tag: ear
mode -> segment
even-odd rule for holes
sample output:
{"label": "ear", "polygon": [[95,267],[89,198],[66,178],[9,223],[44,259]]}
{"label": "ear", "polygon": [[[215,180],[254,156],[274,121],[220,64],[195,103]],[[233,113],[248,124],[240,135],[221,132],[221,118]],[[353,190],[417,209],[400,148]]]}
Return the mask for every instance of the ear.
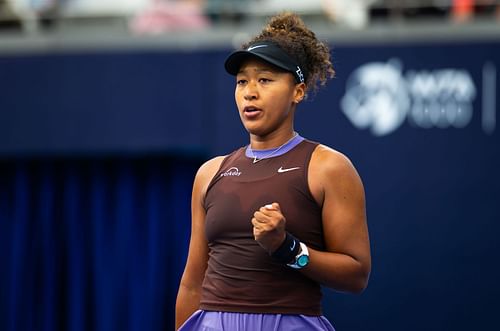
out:
{"label": "ear", "polygon": [[306,94],[306,87],[305,83],[300,83],[295,85],[293,100],[294,103],[297,104],[301,102],[304,98]]}

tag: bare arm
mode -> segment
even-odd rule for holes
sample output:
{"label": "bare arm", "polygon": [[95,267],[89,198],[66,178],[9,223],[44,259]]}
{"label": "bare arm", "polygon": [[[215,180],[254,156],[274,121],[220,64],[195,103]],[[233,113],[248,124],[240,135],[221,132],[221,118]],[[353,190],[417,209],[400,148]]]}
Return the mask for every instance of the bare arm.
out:
{"label": "bare arm", "polygon": [[370,248],[366,217],[364,188],[360,178],[351,162],[343,155],[320,144],[314,152],[309,169],[309,182],[312,194],[322,206],[322,214],[326,252],[309,249],[310,255],[310,263],[302,272],[311,278],[335,290],[356,293],[363,291],[367,284],[371,268]]}
{"label": "bare arm", "polygon": [[[344,155],[321,145],[316,148],[311,159],[308,179],[311,192],[316,200],[322,207],[322,217],[325,245],[325,251],[320,251],[309,248],[310,262],[301,272],[318,282],[335,290],[356,293],[363,291],[367,284],[371,268],[370,246],[366,221],[364,189],[361,180],[351,162]],[[279,204],[275,202],[269,205],[263,206],[255,212],[252,221],[255,240],[268,252],[275,252],[285,239],[286,227],[286,215],[283,215]]]}
{"label": "bare arm", "polygon": [[[309,167],[309,185],[312,194],[316,200],[322,207],[322,218],[325,243],[325,251],[320,251],[308,248],[310,260],[309,264],[301,270],[305,275],[324,285],[339,291],[358,293],[363,291],[368,283],[371,267],[370,246],[366,221],[365,200],[363,185],[358,174],[349,160],[343,155],[327,147],[319,145],[313,153]],[[268,252],[273,252],[285,241],[286,223],[286,215],[281,214],[281,209],[278,203],[263,206],[255,212],[252,221],[255,240]]]}
{"label": "bare arm", "polygon": [[224,157],[217,157],[207,162],[201,166],[196,175],[193,187],[192,198],[192,219],[191,234],[188,257],[182,278],[181,279],[177,296],[176,307],[175,328],[176,330],[198,309],[201,295],[201,288],[207,266],[208,258],[208,246],[205,235],[205,211],[203,205],[204,198],[208,185],[219,167]]}

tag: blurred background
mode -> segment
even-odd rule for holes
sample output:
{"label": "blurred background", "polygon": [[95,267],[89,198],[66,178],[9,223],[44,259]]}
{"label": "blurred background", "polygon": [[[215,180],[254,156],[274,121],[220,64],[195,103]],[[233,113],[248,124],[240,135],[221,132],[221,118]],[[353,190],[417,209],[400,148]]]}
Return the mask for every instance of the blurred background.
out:
{"label": "blurred background", "polygon": [[495,328],[499,312],[500,210],[500,136],[496,121],[499,108],[497,74],[500,63],[500,1],[490,0],[289,0],[0,0],[0,330],[172,330],[177,289],[186,258],[190,229],[190,193],[195,171],[206,159],[229,152],[249,142],[233,101],[234,79],[222,70],[226,54],[258,32],[268,17],[283,10],[296,11],[330,48],[338,76],[300,107],[295,127],[301,135],[340,150],[352,160],[364,181],[374,266],[369,285],[363,295],[350,295],[324,289],[324,313],[338,330],[478,330]]}

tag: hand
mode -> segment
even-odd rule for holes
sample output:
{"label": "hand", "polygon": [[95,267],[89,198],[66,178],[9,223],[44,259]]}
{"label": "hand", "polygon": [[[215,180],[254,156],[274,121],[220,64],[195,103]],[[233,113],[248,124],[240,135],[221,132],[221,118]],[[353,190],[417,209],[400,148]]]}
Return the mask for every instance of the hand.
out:
{"label": "hand", "polygon": [[284,216],[281,212],[279,204],[276,202],[262,207],[254,213],[254,216],[251,221],[253,226],[253,232],[255,240],[269,253],[271,253],[278,249],[285,239],[286,235],[285,227],[286,223],[286,220]]}

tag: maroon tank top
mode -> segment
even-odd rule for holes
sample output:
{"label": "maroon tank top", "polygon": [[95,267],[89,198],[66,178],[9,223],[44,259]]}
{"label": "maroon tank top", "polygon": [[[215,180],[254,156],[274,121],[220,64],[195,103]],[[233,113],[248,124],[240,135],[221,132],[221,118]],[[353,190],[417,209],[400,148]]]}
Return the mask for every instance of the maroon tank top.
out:
{"label": "maroon tank top", "polygon": [[225,158],[208,187],[204,202],[206,213],[205,229],[209,247],[209,258],[203,286],[200,309],[233,312],[321,315],[321,288],[319,284],[303,275],[298,271],[273,261],[266,251],[254,240],[251,220],[255,211],[267,204],[278,202],[286,219],[286,229],[308,246],[318,250],[324,250],[324,245],[321,210],[310,192],[307,179],[309,161],[317,143],[305,140],[283,155],[261,160],[256,163],[245,155],[245,148],[240,148]]}

